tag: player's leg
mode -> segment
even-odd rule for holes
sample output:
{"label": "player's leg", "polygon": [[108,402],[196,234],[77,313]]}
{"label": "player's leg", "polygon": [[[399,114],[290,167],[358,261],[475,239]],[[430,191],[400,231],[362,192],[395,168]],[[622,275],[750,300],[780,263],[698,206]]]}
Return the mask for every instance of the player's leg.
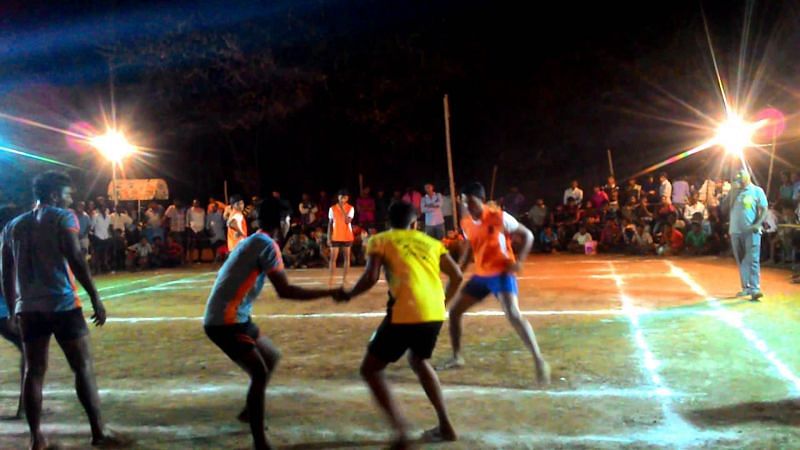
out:
{"label": "player's leg", "polygon": [[351,252],[352,249],[350,245],[343,248],[343,257],[344,261],[343,274],[342,282],[343,286],[347,281],[348,271],[350,266]]}
{"label": "player's leg", "polygon": [[78,398],[88,417],[91,429],[93,445],[99,444],[105,441],[106,437],[100,411],[100,399],[96,382],[88,334],[72,339],[58,339],[59,344],[74,374],[75,380],[75,388]]}
{"label": "player's leg", "polygon": [[22,350],[22,342],[19,330],[13,329],[9,326],[8,319],[0,319],[0,335],[15,346],[20,352],[20,392],[18,400],[18,406],[16,412],[16,414],[7,418],[14,420],[22,418],[22,393],[24,385],[25,363],[24,356]]}
{"label": "player's leg", "polygon": [[437,375],[434,369],[429,362],[429,357],[426,358],[417,354],[414,350],[408,351],[408,360],[411,367],[417,376],[429,400],[436,411],[439,423],[438,427],[427,431],[422,439],[433,441],[454,441],[458,439],[454,428],[448,416],[440,383]]}
{"label": "player's leg", "polygon": [[[256,339],[255,344],[256,350],[258,351],[267,367],[267,371],[265,387],[269,384],[270,379],[276,368],[281,356],[280,352],[270,339],[265,336],[260,336]],[[250,417],[247,405],[245,407],[237,417],[239,421],[249,423]],[[247,367],[240,365],[247,372]]]}
{"label": "player's leg", "polygon": [[31,444],[30,449],[35,450],[47,448],[47,442],[41,430],[42,396],[43,381],[47,368],[51,331],[41,323],[41,317],[37,314],[19,314],[21,333],[23,337],[23,353],[25,361],[25,376],[23,386],[23,403],[31,435]]}
{"label": "player's leg", "polygon": [[369,351],[365,356],[360,369],[360,374],[367,384],[374,398],[380,407],[389,419],[390,423],[396,434],[395,441],[392,448],[402,449],[407,448],[409,439],[407,430],[408,426],[399,409],[397,403],[392,394],[385,376],[385,369],[389,363],[382,360]]}
{"label": "player's leg", "polygon": [[461,352],[462,322],[464,313],[477,304],[490,292],[484,283],[484,278],[475,276],[462,288],[451,303],[449,310],[449,331],[453,353],[453,357],[436,368],[439,370],[444,370],[461,367],[465,364]]}
{"label": "player's leg", "polygon": [[532,355],[535,361],[537,382],[541,385],[549,384],[550,380],[550,370],[542,355],[532,327],[528,321],[523,317],[519,309],[517,293],[509,291],[501,291],[496,294],[502,306],[508,320]]}
{"label": "player's leg", "polygon": [[266,436],[264,424],[265,389],[268,383],[270,371],[268,370],[267,365],[260,353],[255,346],[248,351],[242,353],[235,359],[236,363],[246,371],[250,377],[250,384],[248,389],[246,406],[247,414],[254,443],[254,448],[258,450],[263,450],[272,448]]}
{"label": "player's leg", "polygon": [[329,283],[329,287],[333,285],[334,276],[335,276],[336,265],[339,254],[339,247],[334,244],[330,248],[330,259],[329,263],[330,271]]}

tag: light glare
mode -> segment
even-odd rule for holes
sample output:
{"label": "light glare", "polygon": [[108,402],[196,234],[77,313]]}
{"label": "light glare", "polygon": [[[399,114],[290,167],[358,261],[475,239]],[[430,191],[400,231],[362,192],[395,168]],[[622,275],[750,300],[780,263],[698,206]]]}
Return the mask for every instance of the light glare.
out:
{"label": "light glare", "polygon": [[112,162],[118,163],[127,156],[135,152],[135,147],[129,143],[123,134],[116,130],[108,130],[105,134],[94,137],[90,140],[91,145],[98,149],[102,155]]}

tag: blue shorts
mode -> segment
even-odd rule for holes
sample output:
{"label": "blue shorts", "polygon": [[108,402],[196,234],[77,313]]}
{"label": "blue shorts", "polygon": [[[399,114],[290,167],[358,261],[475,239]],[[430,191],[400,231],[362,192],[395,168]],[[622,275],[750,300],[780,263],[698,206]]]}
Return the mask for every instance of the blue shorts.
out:
{"label": "blue shorts", "polygon": [[509,274],[501,274],[493,276],[473,276],[463,288],[463,293],[468,295],[477,299],[482,299],[491,293],[497,296],[501,293],[511,293],[518,296],[518,286],[516,276]]}

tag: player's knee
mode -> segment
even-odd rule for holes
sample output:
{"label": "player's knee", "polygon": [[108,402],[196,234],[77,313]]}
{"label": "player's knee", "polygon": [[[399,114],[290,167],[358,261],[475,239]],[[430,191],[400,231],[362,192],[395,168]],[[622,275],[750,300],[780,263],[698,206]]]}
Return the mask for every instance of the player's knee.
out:
{"label": "player's knee", "polygon": [[407,358],[409,364],[411,368],[415,373],[419,373],[419,372],[423,367],[425,363],[425,360],[419,357],[413,352],[409,351]]}
{"label": "player's knee", "polygon": [[363,379],[367,380],[373,378],[379,371],[369,364],[365,362],[361,366],[359,370],[360,375]]}
{"label": "player's knee", "polygon": [[43,379],[48,367],[46,360],[41,362],[29,362],[26,364],[24,373],[26,378],[36,378],[41,379],[42,377]]}

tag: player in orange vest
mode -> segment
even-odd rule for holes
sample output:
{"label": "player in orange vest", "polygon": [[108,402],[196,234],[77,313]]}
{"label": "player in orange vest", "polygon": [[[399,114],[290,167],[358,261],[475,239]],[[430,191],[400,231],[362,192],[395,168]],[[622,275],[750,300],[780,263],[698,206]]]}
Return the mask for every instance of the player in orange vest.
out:
{"label": "player in orange vest", "polygon": [[328,245],[330,249],[330,273],[329,286],[332,286],[336,268],[336,264],[340,249],[342,249],[344,262],[342,285],[346,283],[347,274],[350,264],[351,248],[354,241],[354,235],[351,223],[354,217],[355,212],[355,208],[348,203],[349,195],[345,189],[338,192],[338,202],[329,208],[328,216],[329,220],[328,229]]}
{"label": "player in orange vest", "polygon": [[[475,260],[475,273],[455,298],[449,309],[450,333],[454,356],[439,369],[448,369],[464,366],[464,360],[461,354],[462,315],[469,309],[480,302],[491,293],[499,299],[508,320],[533,356],[535,364],[537,384],[549,384],[550,370],[541,353],[532,328],[529,322],[523,318],[518,305],[518,289],[515,273],[520,270],[531,249],[534,237],[531,231],[506,212],[492,203],[485,204],[485,189],[480,183],[474,182],[469,184],[462,189],[460,198],[462,206],[467,212],[461,221],[462,232],[470,247],[463,252],[460,262],[462,270],[467,266],[471,250]],[[512,235],[521,239],[523,244],[518,261],[515,257],[511,245]]]}

